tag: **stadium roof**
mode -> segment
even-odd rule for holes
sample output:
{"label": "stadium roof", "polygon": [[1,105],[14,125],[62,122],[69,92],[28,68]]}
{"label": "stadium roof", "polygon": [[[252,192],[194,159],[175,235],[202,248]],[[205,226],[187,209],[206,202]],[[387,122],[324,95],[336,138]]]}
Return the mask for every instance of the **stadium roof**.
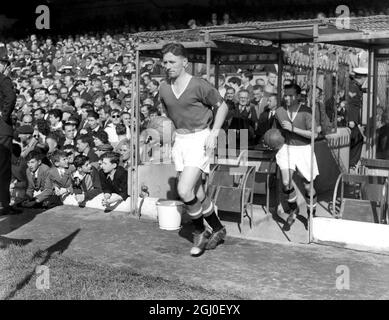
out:
{"label": "stadium roof", "polygon": [[[349,22],[347,28],[338,27],[337,18],[283,21],[269,22],[250,22],[217,26],[209,27],[201,27],[193,30],[187,29],[156,32],[146,32],[135,34],[136,38],[149,42],[153,38],[156,44],[160,41],[198,41],[209,35],[211,40],[215,40],[231,42],[239,42],[254,45],[269,45],[269,43],[298,43],[317,42],[364,48],[373,47],[389,47],[389,16],[385,15],[380,16],[360,17],[352,17],[347,20],[339,20],[342,27]],[[317,33],[315,33],[315,26],[317,26]],[[250,38],[252,42],[247,42]],[[148,50],[152,50],[150,46]]]}

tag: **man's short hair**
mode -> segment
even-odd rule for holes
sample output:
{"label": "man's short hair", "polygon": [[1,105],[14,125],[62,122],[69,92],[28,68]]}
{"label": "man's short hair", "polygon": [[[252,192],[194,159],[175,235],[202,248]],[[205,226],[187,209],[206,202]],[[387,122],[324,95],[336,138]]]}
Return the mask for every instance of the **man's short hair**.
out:
{"label": "man's short hair", "polygon": [[97,138],[98,139],[104,144],[108,143],[109,139],[108,135],[106,131],[94,131],[96,132],[92,132],[92,136]]}
{"label": "man's short hair", "polygon": [[264,87],[260,85],[257,85],[257,84],[253,86],[253,91],[258,90],[264,91]]}
{"label": "man's short hair", "polygon": [[116,152],[107,152],[103,154],[102,154],[100,158],[101,160],[105,159],[109,159],[112,164],[117,163],[115,164],[119,165],[120,158],[120,154]]}
{"label": "man's short hair", "polygon": [[35,108],[34,113],[37,111],[39,111],[43,114],[46,114],[46,110],[44,108],[40,107],[36,109]]}
{"label": "man's short hair", "polygon": [[234,77],[228,78],[230,79],[226,82],[230,83],[237,84],[235,85],[241,86],[241,79],[237,77],[233,76]]}
{"label": "man's short hair", "polygon": [[76,124],[72,122],[65,122],[65,124],[63,126],[64,129],[69,126],[76,127]]}
{"label": "man's short hair", "polygon": [[253,76],[252,72],[247,70],[248,71],[244,71],[242,74],[247,78],[250,80],[254,79],[253,78]]}
{"label": "man's short hair", "polygon": [[38,161],[42,160],[43,156],[44,155],[40,152],[36,150],[32,150],[32,151],[28,153],[25,159],[27,162],[33,159],[36,159]]}
{"label": "man's short hair", "polygon": [[62,150],[64,151],[68,154],[69,152],[67,151],[72,150],[72,152],[78,151],[77,150],[75,146],[70,144],[65,144],[67,145],[63,145]]}
{"label": "man's short hair", "polygon": [[52,109],[48,111],[48,114],[49,116],[52,115],[56,118],[59,118],[61,121],[63,112],[59,109]]}
{"label": "man's short hair", "polygon": [[56,150],[51,154],[50,158],[51,162],[55,165],[55,163],[59,162],[60,160],[60,158],[64,158],[67,157],[66,151],[65,153],[63,150]]}
{"label": "man's short hair", "polygon": [[87,156],[83,155],[78,155],[74,158],[74,162],[73,163],[76,168],[79,168],[83,166],[88,160],[89,162],[89,158]]}
{"label": "man's short hair", "polygon": [[295,90],[295,91],[297,95],[301,94],[301,87],[298,85],[294,83],[287,85],[284,86],[285,93],[286,92],[290,90]]}
{"label": "man's short hair", "polygon": [[240,95],[242,93],[247,93],[249,96],[249,91],[245,89],[241,89],[240,91],[239,89],[238,95]]}
{"label": "man's short hair", "polygon": [[115,128],[117,135],[125,135],[126,133],[126,129],[125,125],[124,125],[120,123],[115,127]]}
{"label": "man's short hair", "polygon": [[105,115],[106,114],[110,114],[110,113],[112,109],[109,105],[104,104],[104,105],[99,108],[99,110],[104,110]]}
{"label": "man's short hair", "polygon": [[187,58],[188,56],[187,50],[185,48],[182,44],[178,43],[168,43],[164,45],[161,50],[163,56],[164,55],[168,53],[171,53],[176,56],[181,56]]}
{"label": "man's short hair", "polygon": [[97,120],[99,119],[99,115],[96,111],[92,110],[90,110],[89,112],[88,110],[87,117],[92,117]]}
{"label": "man's short hair", "polygon": [[81,141],[83,142],[81,143],[87,143],[90,147],[91,143],[92,145],[91,136],[87,134],[82,134],[84,135],[80,135],[76,137],[76,141],[80,140]]}

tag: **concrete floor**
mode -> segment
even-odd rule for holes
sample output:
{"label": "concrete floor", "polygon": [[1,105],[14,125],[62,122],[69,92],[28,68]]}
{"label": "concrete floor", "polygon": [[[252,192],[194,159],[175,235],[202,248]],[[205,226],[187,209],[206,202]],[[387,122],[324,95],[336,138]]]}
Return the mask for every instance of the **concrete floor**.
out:
{"label": "concrete floor", "polygon": [[[191,244],[191,225],[186,223],[180,231],[164,231],[159,229],[157,222],[146,219],[140,220],[122,213],[105,213],[99,210],[61,206],[36,215],[31,211],[18,216],[0,217],[0,243],[9,243],[18,240],[41,249],[55,248],[66,256],[92,260],[98,263],[127,267],[152,275],[171,280],[179,280],[189,284],[199,285],[209,289],[229,291],[250,299],[389,299],[389,256],[313,244],[303,244],[284,241],[263,241],[251,240],[234,237],[231,231],[224,244],[211,251],[207,251],[200,257],[194,258],[189,255]],[[336,287],[340,266],[346,266],[349,271],[350,288],[342,290]],[[232,230],[235,224],[230,224],[227,229]]]}

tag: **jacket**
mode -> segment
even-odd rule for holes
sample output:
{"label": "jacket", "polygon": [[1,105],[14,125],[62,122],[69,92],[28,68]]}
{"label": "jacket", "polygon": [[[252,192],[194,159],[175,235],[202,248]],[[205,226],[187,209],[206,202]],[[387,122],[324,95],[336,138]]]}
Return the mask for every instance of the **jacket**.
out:
{"label": "jacket", "polygon": [[104,193],[115,193],[119,195],[125,200],[128,198],[128,184],[127,186],[128,175],[127,171],[122,167],[118,166],[114,175],[113,181],[110,181],[110,179],[108,179],[106,174],[102,170],[98,171],[100,172],[100,177],[101,181],[102,189]]}
{"label": "jacket", "polygon": [[0,110],[1,114],[0,119],[0,136],[13,136],[13,131],[11,119],[11,115],[15,107],[16,100],[16,96],[13,84],[10,78],[0,73]]}
{"label": "jacket", "polygon": [[48,182],[47,179],[50,169],[47,165],[43,164],[41,164],[38,170],[37,180],[35,180],[32,172],[27,168],[26,172],[27,180],[27,187],[26,194],[29,199],[33,198],[34,191],[42,191],[36,198],[39,202],[43,202],[45,200],[49,198],[49,196],[53,194],[52,189],[48,188],[47,185]]}

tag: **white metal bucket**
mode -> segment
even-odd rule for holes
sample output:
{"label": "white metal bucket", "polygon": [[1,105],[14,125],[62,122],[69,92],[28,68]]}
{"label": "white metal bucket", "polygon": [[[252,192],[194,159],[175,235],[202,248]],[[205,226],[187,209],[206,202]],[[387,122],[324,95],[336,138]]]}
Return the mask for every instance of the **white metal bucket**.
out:
{"label": "white metal bucket", "polygon": [[165,200],[161,200],[156,203],[159,226],[160,229],[167,230],[176,230],[180,229],[181,225],[181,220],[184,207],[183,203],[179,201]]}

